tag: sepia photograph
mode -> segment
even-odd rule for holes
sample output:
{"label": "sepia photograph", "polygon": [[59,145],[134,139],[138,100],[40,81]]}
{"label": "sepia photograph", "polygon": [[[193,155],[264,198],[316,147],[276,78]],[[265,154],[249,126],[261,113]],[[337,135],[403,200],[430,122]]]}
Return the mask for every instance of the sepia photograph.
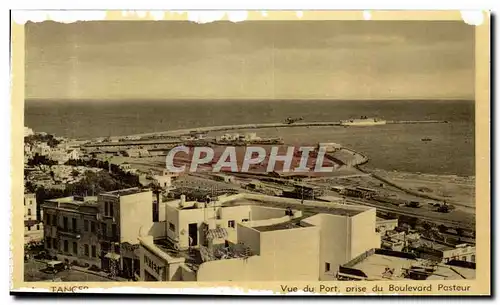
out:
{"label": "sepia photograph", "polygon": [[[481,272],[489,272],[489,255],[480,256],[476,243],[477,229],[490,231],[489,223],[478,224],[478,205],[483,205],[484,219],[489,220],[489,189],[479,194],[476,186],[478,149],[477,48],[476,26],[465,23],[458,12],[456,20],[364,20],[306,19],[260,18],[236,22],[223,19],[205,23],[191,20],[100,20],[65,23],[52,20],[23,23],[23,79],[19,85],[25,97],[17,103],[23,120],[22,161],[22,185],[12,185],[24,194],[24,240],[18,232],[12,237],[25,261],[13,268],[22,273],[23,288],[50,281],[51,292],[67,292],[66,282],[145,286],[149,282],[185,282],[228,283],[275,282],[280,293],[307,292],[314,293],[473,294],[471,283],[482,277],[475,265],[484,264]],[[487,97],[482,102],[485,121],[489,118]],[[288,282],[312,282],[306,288]],[[20,198],[13,196],[13,205],[20,209]]]}

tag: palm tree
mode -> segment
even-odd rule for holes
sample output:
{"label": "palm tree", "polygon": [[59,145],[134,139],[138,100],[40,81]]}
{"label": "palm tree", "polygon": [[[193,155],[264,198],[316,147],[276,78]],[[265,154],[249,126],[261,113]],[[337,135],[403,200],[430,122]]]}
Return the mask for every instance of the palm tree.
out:
{"label": "palm tree", "polygon": [[159,219],[159,215],[158,217],[159,210],[160,196],[163,192],[164,191],[162,187],[157,183],[156,182],[152,182],[150,185],[150,187],[154,195],[155,193],[156,197],[156,200],[153,206],[153,222],[157,222]]}

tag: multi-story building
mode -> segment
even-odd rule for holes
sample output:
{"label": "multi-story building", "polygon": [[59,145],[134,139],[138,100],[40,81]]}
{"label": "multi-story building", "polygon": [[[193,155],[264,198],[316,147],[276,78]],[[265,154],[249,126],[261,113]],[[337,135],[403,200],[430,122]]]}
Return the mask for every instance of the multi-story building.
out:
{"label": "multi-story building", "polygon": [[40,142],[35,144],[34,148],[32,148],[32,150],[33,154],[37,154],[43,156],[48,156],[51,152],[51,148],[47,143],[43,142]]}
{"label": "multi-story building", "polygon": [[29,193],[24,195],[24,238],[25,244],[30,243],[40,243],[43,239],[43,223],[39,219],[37,215],[37,207],[36,198],[35,194]]}
{"label": "multi-story building", "polygon": [[49,200],[43,205],[46,225],[44,234],[45,240],[45,248],[51,255],[56,256],[61,260],[72,261],[76,260],[93,265],[105,270],[115,270],[118,274],[121,270],[126,276],[133,276],[134,272],[138,273],[139,268],[138,237],[141,229],[149,233],[153,225],[152,218],[152,191],[136,188],[132,188],[103,193],[95,197],[82,197],[74,196]]}
{"label": "multi-story building", "polygon": [[[376,231],[375,208],[309,201],[305,201],[301,205],[301,200],[253,194],[238,194],[229,196],[222,196],[213,201],[201,202],[186,202],[184,198],[165,203],[165,237],[144,234],[140,237],[141,245],[141,281],[241,281],[284,280],[334,280],[339,266],[349,261],[367,250],[380,247],[380,236]],[[305,213],[299,209],[305,205],[327,205],[326,213]]]}
{"label": "multi-story building", "polygon": [[419,243],[418,248],[412,249],[417,253],[424,258],[431,259],[435,261],[439,261],[445,264],[454,261],[458,261],[471,263],[476,264],[476,246],[469,244],[460,244],[454,245],[450,244],[427,239],[422,237]]}
{"label": "multi-story building", "polygon": [[372,281],[417,280],[453,280],[474,279],[476,275],[475,266],[468,264],[444,263],[421,259],[414,253],[395,251],[383,249],[370,249],[339,267],[337,278],[340,280],[356,281],[365,280]]}
{"label": "multi-story building", "polygon": [[151,190],[144,190],[137,188],[132,188],[104,193],[98,196],[99,210],[101,230],[100,241],[101,254],[102,258],[101,265],[103,269],[109,269],[113,263],[117,263],[119,267],[127,275],[131,276],[139,270],[139,242],[138,237],[141,230],[149,232],[153,226],[153,204],[152,200],[153,196]]}
{"label": "multi-story building", "polygon": [[80,157],[80,153],[78,149],[66,149],[58,148],[60,149],[55,149],[50,152],[48,157],[54,161],[58,162],[58,164],[63,164],[67,162],[69,160],[75,160],[79,158]]}
{"label": "multi-story building", "polygon": [[100,222],[97,215],[99,211],[97,197],[93,196],[84,197],[80,196],[72,196],[45,201],[43,207],[45,228],[44,232],[45,248],[50,255],[55,256],[62,260],[72,261],[76,259],[91,265],[100,266],[99,252],[100,248],[98,233]]}
{"label": "multi-story building", "polygon": [[32,193],[28,193],[24,194],[24,220],[36,220],[37,218],[37,210],[36,195]]}
{"label": "multi-story building", "polygon": [[465,244],[460,244],[455,246],[455,247],[456,248],[443,250],[443,262],[446,263],[453,260],[469,262],[474,263],[476,263],[476,247],[471,245]]}

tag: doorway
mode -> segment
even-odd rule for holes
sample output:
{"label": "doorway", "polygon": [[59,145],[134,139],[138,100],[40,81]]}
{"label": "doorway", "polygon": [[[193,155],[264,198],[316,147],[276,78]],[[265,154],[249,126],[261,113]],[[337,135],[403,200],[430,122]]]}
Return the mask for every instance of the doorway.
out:
{"label": "doorway", "polygon": [[196,223],[191,223],[188,228],[189,236],[190,246],[197,246],[198,244],[198,224]]}

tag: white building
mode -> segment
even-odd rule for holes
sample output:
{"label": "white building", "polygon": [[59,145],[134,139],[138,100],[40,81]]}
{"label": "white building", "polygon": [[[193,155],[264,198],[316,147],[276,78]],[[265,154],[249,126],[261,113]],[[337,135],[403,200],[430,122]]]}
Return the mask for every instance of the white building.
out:
{"label": "white building", "polygon": [[[35,194],[24,194],[24,240],[25,244],[35,242],[33,243],[43,242],[43,223],[38,219],[37,214],[37,207],[36,198]],[[39,213],[42,215],[42,212]]]}
{"label": "white building", "polygon": [[34,131],[30,128],[25,126],[24,129],[24,137],[25,137],[29,136],[34,135]]}
{"label": "white building", "polygon": [[461,245],[457,245],[454,249],[451,249],[443,250],[443,262],[446,263],[453,260],[464,261],[469,262],[476,263],[476,248],[477,247],[466,244],[459,244]]}
{"label": "white building", "polygon": [[33,154],[37,154],[41,156],[48,156],[51,152],[51,148],[47,143],[43,142],[39,143],[38,142],[34,148],[32,148],[32,150]]}
{"label": "white building", "polygon": [[80,153],[79,149],[67,149],[69,150],[63,149],[58,149],[56,150],[51,150],[49,154],[49,158],[55,161],[59,164],[63,164],[65,163],[69,160],[74,160],[79,159],[80,155]]}
{"label": "white building", "polygon": [[[249,194],[238,194],[230,196],[222,196],[211,202],[186,202],[184,198],[164,203],[159,209],[166,216],[160,216],[160,221],[165,220],[164,237],[160,229],[149,235],[144,234],[139,238],[141,243],[141,280],[154,281],[215,281],[334,280],[338,266],[347,262],[367,250],[380,247],[380,235],[375,231],[376,223],[375,209],[361,206],[348,206],[332,203],[305,201],[306,205],[328,205],[328,213],[321,213],[306,217],[300,210],[300,200],[269,196]],[[294,207],[294,209],[272,207],[277,204]]]}

